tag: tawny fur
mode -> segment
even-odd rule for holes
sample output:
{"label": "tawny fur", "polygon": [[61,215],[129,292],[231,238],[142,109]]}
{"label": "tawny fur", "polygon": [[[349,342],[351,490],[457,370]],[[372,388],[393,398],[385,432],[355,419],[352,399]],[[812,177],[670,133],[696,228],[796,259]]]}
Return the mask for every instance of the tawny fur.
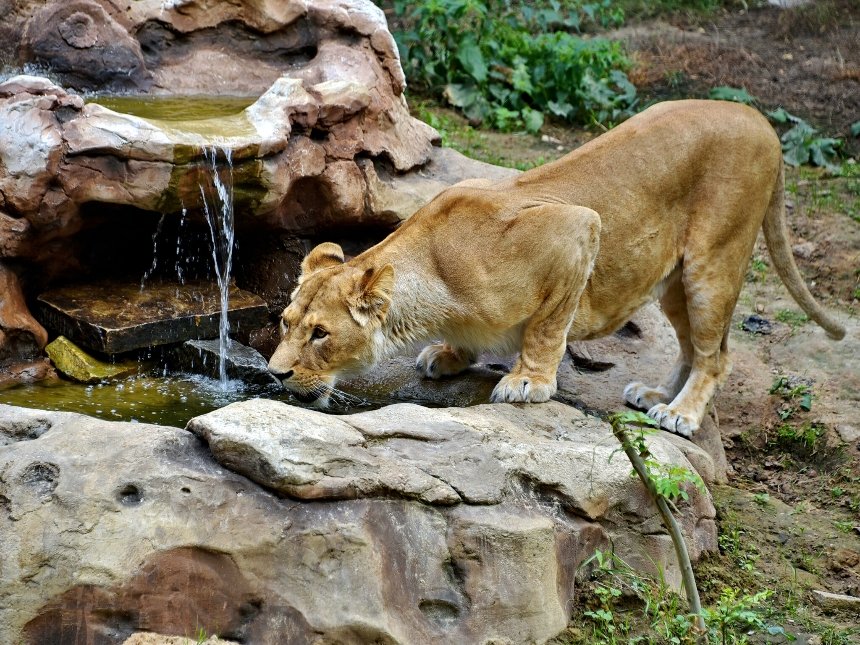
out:
{"label": "tawny fur", "polygon": [[766,120],[752,108],[713,100],[660,103],[557,161],[501,182],[470,180],[444,191],[382,242],[345,264],[338,245],[321,244],[304,259],[300,284],[283,315],[286,328],[270,366],[288,388],[323,402],[339,374],[366,366],[422,340],[443,339],[420,353],[416,365],[426,375],[434,378],[464,371],[480,351],[520,352],[516,364],[494,389],[493,401],[544,402],[556,392],[556,372],[568,341],[602,337],[617,330],[643,305],[658,298],[678,337],[681,353],[665,383],[652,387],[633,382],[623,392],[628,403],[644,409],[666,429],[689,437],[699,426],[709,399],[730,371],[726,342],[730,320],[758,232],[762,228],[778,274],[803,309],[835,339],[845,333],[813,300],[794,264],[784,225],[783,165],[779,140]]}

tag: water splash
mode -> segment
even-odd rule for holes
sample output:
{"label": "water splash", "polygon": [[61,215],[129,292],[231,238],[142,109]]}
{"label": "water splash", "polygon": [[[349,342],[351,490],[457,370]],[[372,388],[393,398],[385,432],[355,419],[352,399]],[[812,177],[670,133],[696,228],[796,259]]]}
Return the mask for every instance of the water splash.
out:
{"label": "water splash", "polygon": [[143,291],[147,280],[156,270],[158,262],[158,255],[157,251],[158,245],[158,239],[161,233],[165,219],[166,214],[162,214],[159,220],[155,231],[152,236],[153,250],[153,258],[152,263],[149,269],[145,271],[141,279],[140,286],[140,290]]}
{"label": "water splash", "polygon": [[178,229],[176,243],[176,249],[175,253],[176,261],[175,267],[179,284],[184,285],[185,284],[183,268],[181,258],[182,258],[181,249],[181,241],[183,237],[183,232],[187,217],[187,210],[182,203],[181,214]]}
{"label": "water splash", "polygon": [[[226,391],[230,385],[227,376],[227,356],[230,346],[228,313],[229,307],[229,281],[232,264],[235,230],[234,226],[232,157],[230,149],[204,148],[204,158],[211,168],[212,187],[215,195],[208,191],[209,186],[200,185],[204,212],[210,232],[214,265],[220,293],[219,354],[219,383],[222,390]],[[223,158],[226,171],[223,178],[218,168],[219,153]]]}

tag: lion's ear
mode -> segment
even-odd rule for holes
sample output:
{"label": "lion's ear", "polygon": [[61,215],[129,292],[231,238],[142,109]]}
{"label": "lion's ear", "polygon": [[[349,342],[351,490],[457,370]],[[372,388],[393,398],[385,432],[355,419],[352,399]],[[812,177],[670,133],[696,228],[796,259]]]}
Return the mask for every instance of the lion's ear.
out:
{"label": "lion's ear", "polygon": [[391,302],[394,286],[394,268],[390,263],[378,269],[370,268],[363,273],[357,283],[355,296],[352,300],[349,307],[351,315],[359,324],[364,325],[374,318],[384,320]]}
{"label": "lion's ear", "polygon": [[311,274],[322,269],[344,263],[344,255],[341,247],[336,243],[326,242],[314,247],[301,263],[301,270],[300,279],[305,278]]}

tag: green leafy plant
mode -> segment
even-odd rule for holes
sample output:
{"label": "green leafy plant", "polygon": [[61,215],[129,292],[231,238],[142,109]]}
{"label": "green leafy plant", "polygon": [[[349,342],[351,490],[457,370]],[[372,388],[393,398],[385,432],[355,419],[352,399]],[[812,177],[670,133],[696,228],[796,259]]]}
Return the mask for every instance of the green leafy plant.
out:
{"label": "green leafy plant", "polygon": [[788,404],[782,407],[779,412],[780,418],[785,421],[795,415],[799,409],[809,412],[812,408],[813,391],[809,384],[794,377],[782,376],[778,376],[772,384],[769,393],[777,395]]}
{"label": "green leafy plant", "polygon": [[783,309],[778,311],[775,315],[776,320],[787,324],[794,329],[803,325],[810,321],[806,314],[793,311],[789,309]]}
{"label": "green leafy plant", "polygon": [[781,627],[777,627],[775,631],[771,631],[763,619],[760,608],[763,603],[772,595],[772,591],[766,590],[750,595],[744,594],[737,589],[729,587],[723,590],[716,607],[704,609],[709,627],[710,640],[721,645],[743,645],[750,642],[747,632],[754,631],[768,631],[772,634],[785,634]]}
{"label": "green leafy plant", "polygon": [[769,494],[765,493],[756,493],[753,497],[753,501],[758,505],[763,508],[768,507],[771,503]]}
{"label": "green leafy plant", "polygon": [[813,455],[821,448],[821,441],[825,436],[825,431],[823,427],[817,424],[804,423],[800,426],[796,426],[786,423],[779,426],[776,433],[777,445],[786,449],[795,451],[800,450],[806,454]]}
{"label": "green leafy plant", "polygon": [[[820,136],[817,130],[804,120],[780,107],[765,114],[776,124],[792,126],[781,137],[781,144],[785,163],[792,166],[800,166],[806,164],[822,167],[835,174],[840,173],[839,152],[843,144],[841,139]],[[732,101],[755,106],[759,101],[745,89],[728,86],[721,86],[710,89],[709,98]]]}
{"label": "green leafy plant", "polygon": [[767,117],[780,124],[792,124],[791,128],[784,133],[781,138],[784,159],[787,164],[794,166],[799,166],[807,163],[824,168],[833,173],[838,173],[841,169],[838,159],[840,149],[843,143],[841,139],[821,137],[816,129],[799,117],[789,113],[781,107],[776,110],[767,113]]}
{"label": "green leafy plant", "polygon": [[393,29],[407,76],[413,87],[432,96],[441,96],[474,123],[483,123],[507,131],[521,129],[536,133],[550,114],[568,121],[613,123],[631,114],[637,102],[636,90],[624,72],[629,63],[619,44],[602,38],[583,39],[571,33],[587,23],[612,25],[624,18],[608,1],[585,3],[557,0],[542,0],[532,3],[509,0],[429,0],[420,4],[394,0],[393,7],[400,26]]}
{"label": "green leafy plant", "polygon": [[[591,645],[690,645],[707,642],[712,645],[743,645],[751,642],[750,636],[757,632],[770,636],[780,635],[783,642],[796,640],[794,636],[785,632],[781,626],[767,623],[765,602],[774,594],[770,589],[751,594],[745,593],[733,587],[723,587],[714,606],[702,608],[705,624],[702,632],[696,628],[694,617],[687,612],[681,597],[670,588],[660,569],[655,580],[647,577],[633,569],[614,553],[597,550],[594,555],[581,565],[583,569],[591,567],[584,600],[588,607],[581,615],[586,627],[582,642]],[[643,634],[640,626],[643,621],[648,627],[648,632]],[[631,606],[630,598],[639,601],[635,607]]]}
{"label": "green leafy plant", "polygon": [[715,100],[724,100],[742,103],[748,105],[753,105],[757,100],[743,88],[738,88],[727,86],[719,86],[711,89],[709,93],[709,98]]}
{"label": "green leafy plant", "polygon": [[740,569],[754,574],[760,555],[754,544],[747,537],[746,532],[737,527],[728,527],[724,526],[721,531],[718,537],[718,542],[721,552],[731,558]]}

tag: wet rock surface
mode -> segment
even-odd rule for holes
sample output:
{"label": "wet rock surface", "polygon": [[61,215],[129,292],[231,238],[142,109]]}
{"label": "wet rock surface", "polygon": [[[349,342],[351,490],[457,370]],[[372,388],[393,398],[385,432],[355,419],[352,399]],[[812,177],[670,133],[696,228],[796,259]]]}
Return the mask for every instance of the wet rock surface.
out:
{"label": "wet rock surface", "polygon": [[95,383],[103,380],[135,373],[140,369],[137,361],[113,363],[101,360],[87,353],[63,336],[59,336],[46,347],[46,353],[57,370],[67,377],[75,381],[83,383]]}
{"label": "wet rock surface", "polygon": [[[204,375],[215,379],[219,379],[220,360],[220,342],[216,340],[189,340],[169,352],[169,366],[175,370]],[[266,386],[279,386],[280,382],[269,372],[266,359],[257,351],[232,339],[225,351],[227,377],[252,384]]]}
{"label": "wet rock surface", "polygon": [[[220,293],[215,284],[162,284],[146,285],[144,289],[138,284],[100,283],[64,288],[45,293],[39,297],[40,316],[54,332],[64,335],[90,349],[107,354],[115,354],[193,339],[218,337],[221,310]],[[266,324],[268,313],[266,304],[256,295],[231,287],[229,291],[229,319],[231,332],[254,329]]]}
{"label": "wet rock surface", "polygon": [[[196,419],[189,425],[207,444],[186,431],[160,426],[107,422],[69,413],[51,413],[0,406],[0,433],[9,443],[0,449],[0,548],[8,565],[0,569],[0,643],[81,643],[103,638],[119,642],[138,631],[181,636],[202,628],[225,639],[261,643],[333,641],[346,643],[505,642],[542,642],[565,628],[580,563],[612,539],[617,552],[635,567],[664,566],[670,584],[679,583],[672,548],[642,488],[622,459],[607,460],[616,445],[606,424],[559,403],[518,407],[507,405],[435,410],[406,404],[338,418],[263,399],[234,405]],[[710,496],[693,492],[691,503],[681,506],[681,522],[695,558],[717,546]],[[650,440],[655,456],[687,466],[681,451],[659,435]]]}

